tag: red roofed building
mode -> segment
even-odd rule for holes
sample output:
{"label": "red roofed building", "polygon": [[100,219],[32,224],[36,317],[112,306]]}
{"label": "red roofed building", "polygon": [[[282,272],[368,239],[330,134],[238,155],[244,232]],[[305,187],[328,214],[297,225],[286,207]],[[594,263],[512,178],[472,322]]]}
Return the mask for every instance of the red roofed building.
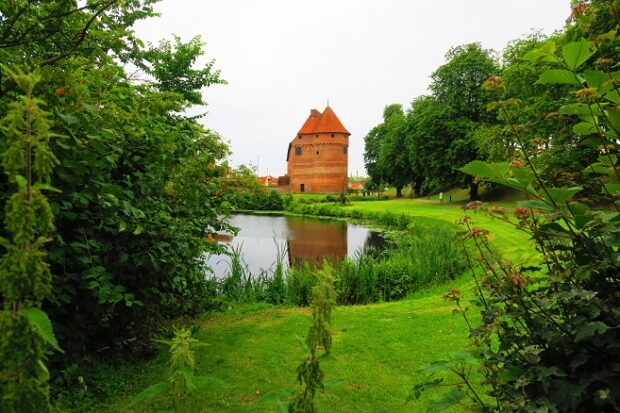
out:
{"label": "red roofed building", "polygon": [[350,135],[331,108],[328,105],[322,113],[312,108],[310,115],[288,147],[287,158],[287,174],[290,180],[290,192],[297,193],[305,192],[316,193],[346,193],[348,184],[348,139]]}

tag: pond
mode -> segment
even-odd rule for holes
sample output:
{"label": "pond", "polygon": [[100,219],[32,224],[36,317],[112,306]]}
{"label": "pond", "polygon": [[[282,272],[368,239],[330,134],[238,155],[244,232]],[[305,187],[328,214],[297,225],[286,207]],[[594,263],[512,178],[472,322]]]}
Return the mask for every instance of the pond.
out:
{"label": "pond", "polygon": [[[325,259],[342,260],[346,256],[353,257],[360,252],[374,254],[383,249],[384,239],[381,233],[360,225],[352,224],[345,221],[307,217],[240,214],[232,216],[231,224],[241,230],[229,243],[229,248],[241,250],[241,255],[244,263],[252,274],[256,275],[275,266],[278,255],[282,256],[284,265],[289,266],[302,262],[321,262]],[[208,266],[219,276],[225,275],[230,267],[230,257],[223,255],[209,255],[206,260]]]}

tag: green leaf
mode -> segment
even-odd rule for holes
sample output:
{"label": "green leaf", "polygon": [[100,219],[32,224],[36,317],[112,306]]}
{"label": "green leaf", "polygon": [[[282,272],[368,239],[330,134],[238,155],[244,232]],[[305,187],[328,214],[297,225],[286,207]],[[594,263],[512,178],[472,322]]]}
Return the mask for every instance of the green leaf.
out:
{"label": "green leaf", "polygon": [[422,394],[429,389],[437,386],[443,382],[444,378],[435,379],[415,384],[412,390],[408,396],[405,402],[410,402],[410,401],[419,399]]}
{"label": "green leaf", "polygon": [[539,200],[527,200],[525,201],[519,201],[518,204],[519,207],[537,209],[550,212],[554,210],[553,206],[549,204],[546,202]]}
{"label": "green leaf", "polygon": [[554,202],[557,204],[562,204],[567,201],[571,199],[574,195],[583,190],[583,187],[573,187],[569,188],[548,188],[544,191],[542,193],[545,199],[550,202]]}
{"label": "green leaf", "polygon": [[575,134],[583,136],[595,134],[598,132],[596,125],[593,124],[588,122],[582,122],[575,124],[573,127],[573,131]]}
{"label": "green leaf", "polygon": [[450,391],[441,398],[440,399],[429,402],[428,407],[428,411],[433,412],[438,412],[446,409],[458,403],[466,397],[465,391],[455,390]]}
{"label": "green leaf", "polygon": [[610,92],[609,92],[604,95],[605,98],[611,102],[616,104],[620,104],[620,94],[618,91],[614,90]]}
{"label": "green leaf", "polygon": [[130,401],[128,407],[134,407],[140,404],[145,400],[155,397],[169,390],[172,384],[165,382],[161,382],[153,385],[147,388],[141,392]]}
{"label": "green leaf", "polygon": [[58,113],[58,115],[66,124],[70,126],[77,123],[78,122],[77,118],[72,115],[68,114],[66,114]]}
{"label": "green leaf", "polygon": [[126,222],[122,220],[119,223],[119,227],[118,231],[121,232],[125,231],[126,229]]}
{"label": "green leaf", "polygon": [[584,39],[576,42],[572,42],[565,45],[562,49],[562,55],[566,64],[570,70],[576,71],[580,66],[584,63],[596,52],[590,48],[590,42]]}
{"label": "green leaf", "polygon": [[620,192],[620,183],[609,183],[604,185],[601,191],[603,193],[616,194]]}
{"label": "green leaf", "polygon": [[602,115],[602,112],[597,106],[580,103],[571,103],[573,104],[568,104],[561,107],[559,111],[561,114],[568,115],[575,115],[598,116]]}
{"label": "green leaf", "polygon": [[138,235],[142,233],[143,233],[144,229],[142,225],[140,224],[138,224],[136,228],[133,232],[134,235]]}
{"label": "green leaf", "polygon": [[532,50],[527,53],[523,56],[523,60],[529,61],[535,64],[541,62],[555,62],[560,61],[558,57],[554,55],[556,48],[555,44],[551,39],[545,43],[538,49]]}
{"label": "green leaf", "polygon": [[295,337],[302,348],[305,352],[310,352],[310,350],[304,338],[300,336],[295,336]]}
{"label": "green leaf", "polygon": [[420,368],[418,372],[423,374],[430,375],[440,372],[450,370],[453,364],[447,360],[437,360],[429,364]]}
{"label": "green leaf", "polygon": [[582,73],[589,88],[595,88],[600,91],[610,86],[606,83],[608,83],[609,79],[609,75],[603,72],[599,71],[590,70],[586,70]]}
{"label": "green leaf", "polygon": [[21,175],[16,175],[14,178],[19,188],[23,188],[26,186],[27,182],[26,178]]}
{"label": "green leaf", "polygon": [[609,328],[607,325],[600,321],[593,321],[595,322],[590,322],[582,324],[578,327],[576,332],[575,341],[579,341],[587,337],[594,336],[592,335],[605,333]]}
{"label": "green leaf", "polygon": [[620,110],[614,107],[608,107],[606,111],[607,114],[607,118],[611,125],[616,131],[620,131]]}
{"label": "green leaf", "polygon": [[511,366],[507,368],[499,375],[500,379],[507,382],[511,382],[516,380],[521,377],[524,373],[524,369],[520,366]]}
{"label": "green leaf", "polygon": [[609,166],[601,165],[600,163],[596,163],[591,165],[584,169],[584,173],[589,173],[607,175],[614,175],[614,171]]}
{"label": "green leaf", "polygon": [[60,189],[56,188],[51,185],[47,184],[40,183],[32,186],[34,187],[32,188],[39,190],[46,190],[52,192],[59,193],[63,192]]}
{"label": "green leaf", "polygon": [[54,334],[52,325],[46,313],[40,309],[35,307],[28,308],[22,308],[19,312],[28,319],[31,325],[35,328],[42,338],[56,350],[62,353],[65,353],[60,347]]}
{"label": "green leaf", "polygon": [[537,83],[544,84],[561,84],[582,85],[572,72],[562,69],[549,69],[542,73],[538,79]]}
{"label": "green leaf", "polygon": [[504,163],[491,163],[478,160],[475,160],[458,169],[462,172],[467,174],[479,177],[495,179],[502,179],[508,173],[509,169],[508,164]]}

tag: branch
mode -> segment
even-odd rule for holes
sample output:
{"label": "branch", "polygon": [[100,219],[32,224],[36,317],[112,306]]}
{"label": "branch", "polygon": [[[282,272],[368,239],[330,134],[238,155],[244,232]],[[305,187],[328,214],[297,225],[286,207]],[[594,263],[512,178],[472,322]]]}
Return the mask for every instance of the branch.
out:
{"label": "branch", "polygon": [[88,31],[90,27],[94,22],[99,15],[100,15],[107,9],[117,2],[119,0],[111,0],[103,5],[103,7],[92,16],[82,30],[75,44],[70,48],[66,51],[56,56],[47,59],[40,63],[39,67],[50,65],[60,60],[65,58],[78,49],[78,47],[85,39]]}

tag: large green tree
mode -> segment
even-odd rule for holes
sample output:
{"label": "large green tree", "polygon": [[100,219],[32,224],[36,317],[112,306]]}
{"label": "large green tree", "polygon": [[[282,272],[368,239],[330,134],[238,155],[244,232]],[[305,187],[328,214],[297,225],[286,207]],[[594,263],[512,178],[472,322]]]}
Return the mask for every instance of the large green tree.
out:
{"label": "large green tree", "polygon": [[374,181],[386,183],[395,187],[397,197],[402,197],[402,189],[412,181],[412,171],[408,156],[406,134],[406,118],[401,104],[390,104],[384,109],[383,122],[372,129],[365,138],[365,159],[367,172]]}
{"label": "large green tree", "polygon": [[450,144],[453,134],[459,132],[454,130],[458,125],[452,120],[450,110],[431,96],[422,96],[413,100],[407,115],[407,152],[412,169],[419,178],[414,184],[414,190],[418,196],[423,192],[449,188],[454,173],[449,157],[443,155]]}
{"label": "large green tree", "polygon": [[[435,155],[439,157],[445,157],[445,163],[456,169],[479,157],[473,133],[480,124],[493,121],[493,117],[487,113],[486,107],[490,100],[488,93],[482,89],[482,83],[491,76],[498,74],[499,68],[490,50],[483,49],[480,44],[472,43],[452,48],[446,55],[447,62],[436,70],[432,75],[432,81],[430,88],[437,102],[446,107],[449,112],[452,125],[449,145]],[[470,193],[470,199],[476,199],[478,195],[478,182],[467,175],[453,171],[443,171],[443,180],[447,186],[469,187]]]}
{"label": "large green tree", "polygon": [[[52,184],[62,191],[51,198],[50,203],[55,216],[57,235],[48,245],[53,294],[42,305],[50,314],[68,361],[96,348],[142,347],[161,318],[204,310],[213,296],[214,285],[205,279],[203,255],[218,245],[204,241],[205,233],[225,226],[221,217],[228,213],[219,192],[220,182],[227,168],[224,162],[229,150],[217,134],[183,113],[191,104],[203,102],[201,90],[211,84],[222,82],[212,62],[198,68],[194,63],[202,51],[200,41],[166,43],[146,50],[132,32],[134,21],[153,15],[150,0],[118,0],[78,2],[67,0],[32,1],[17,0],[0,3],[0,62],[8,67],[40,68],[42,79],[34,93],[46,100],[54,125],[54,131],[67,137],[52,144],[53,152],[61,162],[51,176]],[[17,96],[15,83],[2,75],[0,79],[0,115]],[[125,71],[124,62],[149,69],[154,81],[134,84]],[[8,182],[0,176],[0,194],[6,194]],[[6,139],[0,134],[0,150],[4,150]],[[7,198],[0,198],[3,207]]]}

